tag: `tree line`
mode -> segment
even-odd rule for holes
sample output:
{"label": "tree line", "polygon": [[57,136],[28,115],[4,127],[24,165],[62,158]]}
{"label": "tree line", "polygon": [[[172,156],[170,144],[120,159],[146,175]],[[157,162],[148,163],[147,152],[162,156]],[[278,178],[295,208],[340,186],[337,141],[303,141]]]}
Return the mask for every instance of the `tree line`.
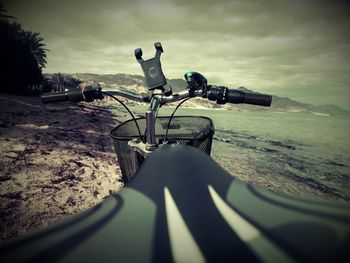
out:
{"label": "tree line", "polygon": [[13,16],[8,15],[3,3],[0,1],[0,34],[1,38],[0,45],[0,92],[4,92],[30,95],[37,94],[42,92],[42,86],[43,76],[42,71],[46,64],[46,52],[48,51],[43,43],[43,39],[39,33],[26,30],[25,31]]}
{"label": "tree line", "polygon": [[42,83],[42,92],[61,92],[67,90],[65,89],[79,88],[82,81],[67,74],[57,73],[53,74],[44,74],[43,80]]}

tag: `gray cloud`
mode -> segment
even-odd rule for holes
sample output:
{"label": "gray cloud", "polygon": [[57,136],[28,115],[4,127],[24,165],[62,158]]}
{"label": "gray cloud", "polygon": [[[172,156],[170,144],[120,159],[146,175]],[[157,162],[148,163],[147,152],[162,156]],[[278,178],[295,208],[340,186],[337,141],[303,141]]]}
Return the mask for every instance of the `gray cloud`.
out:
{"label": "gray cloud", "polygon": [[255,1],[251,0],[239,1],[216,1],[148,0],[100,1],[84,0],[78,1],[12,0],[5,3],[11,14],[15,15],[26,28],[41,32],[49,49],[47,72],[82,72],[113,73],[122,72],[141,75],[141,71],[133,55],[133,50],[138,47],[142,47],[146,58],[154,55],[153,42],[162,41],[165,51],[162,62],[168,78],[181,78],[186,70],[196,70],[204,73],[212,83],[235,86],[242,85],[258,90],[317,104],[334,103],[349,108],[349,99],[350,69],[349,65],[350,43],[348,35],[349,9],[344,1]]}

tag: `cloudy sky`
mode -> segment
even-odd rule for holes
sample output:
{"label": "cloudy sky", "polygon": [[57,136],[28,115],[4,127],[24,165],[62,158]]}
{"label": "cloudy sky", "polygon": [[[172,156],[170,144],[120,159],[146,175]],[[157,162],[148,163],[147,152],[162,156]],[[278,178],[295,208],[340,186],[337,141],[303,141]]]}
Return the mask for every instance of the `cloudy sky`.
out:
{"label": "cloudy sky", "polygon": [[258,0],[215,0],[98,0],[4,0],[5,7],[25,28],[41,33],[49,50],[46,72],[63,72],[118,73],[143,74],[134,56],[134,49],[139,47],[143,49],[145,59],[154,56],[153,42],[162,41],[165,52],[162,56],[163,70],[168,78],[181,78],[186,71],[195,70],[204,74],[211,84],[218,84],[234,87],[242,85],[252,89],[281,96],[287,96],[300,101],[316,104],[336,104],[350,110],[350,29],[350,10],[345,1]]}

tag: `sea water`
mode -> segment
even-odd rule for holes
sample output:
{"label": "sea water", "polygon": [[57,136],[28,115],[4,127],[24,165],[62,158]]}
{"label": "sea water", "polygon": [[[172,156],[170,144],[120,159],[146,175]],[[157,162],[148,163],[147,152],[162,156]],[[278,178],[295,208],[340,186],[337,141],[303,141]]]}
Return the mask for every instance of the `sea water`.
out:
{"label": "sea water", "polygon": [[[305,196],[317,196],[337,199],[350,200],[350,116],[321,116],[312,114],[259,111],[212,110],[180,108],[175,115],[200,115],[209,117],[214,121],[215,129],[212,151],[212,156],[223,168],[234,176],[260,186],[283,192]],[[160,115],[170,115],[174,108],[165,107],[160,110]],[[145,106],[133,106],[133,110],[138,113],[144,112]]]}

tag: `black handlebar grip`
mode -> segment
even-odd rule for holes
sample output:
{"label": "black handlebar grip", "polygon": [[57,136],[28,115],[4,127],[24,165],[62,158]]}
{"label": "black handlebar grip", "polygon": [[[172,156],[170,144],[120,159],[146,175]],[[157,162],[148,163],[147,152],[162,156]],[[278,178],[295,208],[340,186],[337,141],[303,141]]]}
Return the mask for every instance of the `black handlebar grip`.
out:
{"label": "black handlebar grip", "polygon": [[241,91],[233,89],[227,89],[227,91],[226,98],[227,102],[233,103],[235,104],[244,103],[244,99],[245,93]]}
{"label": "black handlebar grip", "polygon": [[257,105],[269,107],[271,104],[272,100],[272,96],[270,95],[261,94],[245,93],[243,101],[243,103]]}
{"label": "black handlebar grip", "polygon": [[257,105],[262,106],[270,106],[272,101],[272,96],[263,94],[250,93],[246,93],[240,90],[234,89],[228,89],[227,87],[221,86],[209,86],[209,88],[207,93],[207,97],[209,100],[216,101],[218,105],[219,104],[224,104],[228,102],[230,103],[239,104],[241,103]]}
{"label": "black handlebar grip", "polygon": [[81,89],[80,88],[76,88],[61,92],[46,93],[41,95],[41,99],[43,103],[47,103],[63,101],[67,101],[78,102],[82,101],[91,102],[95,100],[96,99],[103,99],[103,95],[102,92],[101,87],[97,86],[99,87],[86,86]]}
{"label": "black handlebar grip", "polygon": [[254,105],[265,106],[270,106],[272,101],[272,97],[270,95],[251,93],[246,93],[242,91],[231,89],[233,90],[228,89],[226,98],[228,102],[237,104],[240,103],[250,104]]}
{"label": "black handlebar grip", "polygon": [[55,102],[70,101],[75,102],[84,101],[84,95],[83,97],[82,89],[78,88],[74,88],[76,89],[71,89],[67,91],[61,92],[59,92],[45,93],[41,95],[41,99],[43,103],[50,103]]}
{"label": "black handlebar grip", "polygon": [[78,88],[73,88],[75,89],[71,89],[67,91],[67,96],[69,101],[76,102],[84,101],[85,100],[82,89]]}
{"label": "black handlebar grip", "polygon": [[45,93],[41,95],[41,99],[43,103],[49,103],[56,102],[67,101],[68,99],[67,92],[53,92],[49,93]]}

